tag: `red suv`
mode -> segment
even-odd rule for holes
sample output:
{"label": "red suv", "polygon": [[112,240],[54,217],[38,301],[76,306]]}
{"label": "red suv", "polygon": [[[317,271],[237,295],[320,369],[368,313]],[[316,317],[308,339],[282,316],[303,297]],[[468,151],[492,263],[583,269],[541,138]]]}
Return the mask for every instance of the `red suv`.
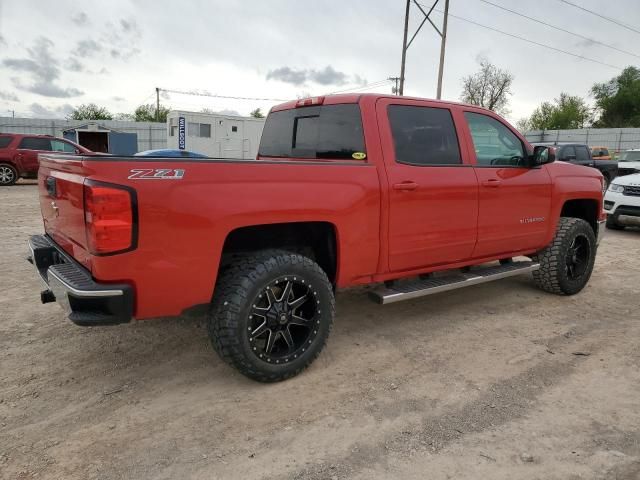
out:
{"label": "red suv", "polygon": [[7,186],[12,185],[20,178],[36,178],[39,166],[38,157],[39,153],[59,152],[69,154],[88,154],[93,152],[81,146],[67,140],[45,135],[11,134],[0,134],[0,186]]}

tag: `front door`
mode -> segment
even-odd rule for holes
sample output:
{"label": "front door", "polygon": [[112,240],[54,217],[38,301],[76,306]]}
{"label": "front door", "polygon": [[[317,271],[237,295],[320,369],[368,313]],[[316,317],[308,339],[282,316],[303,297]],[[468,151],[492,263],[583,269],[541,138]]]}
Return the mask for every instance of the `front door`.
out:
{"label": "front door", "polygon": [[388,257],[390,271],[402,271],[465,260],[470,257],[475,244],[478,209],[478,187],[476,177],[466,151],[460,148],[459,142],[460,132],[456,130],[451,110],[439,104],[399,99],[379,99],[376,108],[389,186]]}
{"label": "front door", "polygon": [[475,152],[476,162],[475,170],[478,178],[479,188],[478,240],[473,257],[486,257],[541,247],[550,227],[551,179],[545,167],[529,167],[528,154],[523,142],[514,132],[498,119],[485,113],[466,111],[464,115]]}

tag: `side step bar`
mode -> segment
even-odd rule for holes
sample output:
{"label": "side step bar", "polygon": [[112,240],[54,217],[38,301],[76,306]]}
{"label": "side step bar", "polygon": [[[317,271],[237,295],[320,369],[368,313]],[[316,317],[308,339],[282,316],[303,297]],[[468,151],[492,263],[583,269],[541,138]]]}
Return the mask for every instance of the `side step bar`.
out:
{"label": "side step bar", "polygon": [[388,287],[381,287],[370,292],[370,297],[381,304],[387,304],[451,290],[473,285],[484,283],[538,270],[540,267],[539,263],[530,261],[523,261],[500,265],[475,268],[467,272],[457,272],[433,278],[411,280]]}

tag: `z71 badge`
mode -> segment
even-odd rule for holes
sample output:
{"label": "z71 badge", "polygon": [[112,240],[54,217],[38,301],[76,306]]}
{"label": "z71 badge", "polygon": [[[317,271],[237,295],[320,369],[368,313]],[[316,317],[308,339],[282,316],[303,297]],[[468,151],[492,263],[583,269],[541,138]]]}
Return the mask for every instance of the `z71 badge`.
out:
{"label": "z71 badge", "polygon": [[131,169],[128,179],[143,180],[180,180],[184,177],[185,171],[184,169]]}

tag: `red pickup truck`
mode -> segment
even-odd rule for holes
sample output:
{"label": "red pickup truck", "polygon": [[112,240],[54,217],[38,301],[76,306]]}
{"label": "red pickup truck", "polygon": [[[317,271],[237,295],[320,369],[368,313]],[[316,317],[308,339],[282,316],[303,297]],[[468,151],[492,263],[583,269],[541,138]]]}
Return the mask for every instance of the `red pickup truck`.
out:
{"label": "red pickup truck", "polygon": [[475,106],[414,98],[368,94],[349,94],[304,99],[274,107],[267,118],[257,160],[199,159],[180,160],[143,157],[85,157],[42,154],[38,182],[45,234],[29,238],[30,259],[48,286],[41,294],[42,302],[57,301],[77,325],[107,325],[163,316],[179,315],[207,306],[211,343],[222,358],[249,377],[261,381],[277,381],[296,375],[316,358],[327,340],[334,316],[335,289],[377,282],[371,296],[382,304],[530,272],[539,288],[557,294],[575,294],[585,286],[592,272],[602,224],[602,175],[594,169],[551,160],[546,147],[532,148],[518,132],[495,113]]}

